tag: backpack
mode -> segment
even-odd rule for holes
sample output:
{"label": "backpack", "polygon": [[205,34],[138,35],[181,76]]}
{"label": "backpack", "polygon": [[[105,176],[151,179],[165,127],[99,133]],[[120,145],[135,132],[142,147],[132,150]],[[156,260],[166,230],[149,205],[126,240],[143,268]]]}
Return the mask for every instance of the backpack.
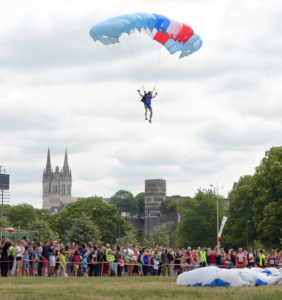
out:
{"label": "backpack", "polygon": [[144,103],[145,105],[147,94],[146,92],[140,101]]}

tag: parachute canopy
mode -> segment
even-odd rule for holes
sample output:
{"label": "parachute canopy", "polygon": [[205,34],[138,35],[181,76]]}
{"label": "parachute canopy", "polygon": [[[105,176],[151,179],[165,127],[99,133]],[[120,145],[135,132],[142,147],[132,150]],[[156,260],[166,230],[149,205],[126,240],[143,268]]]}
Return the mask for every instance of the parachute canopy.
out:
{"label": "parachute canopy", "polygon": [[180,58],[190,55],[200,49],[202,45],[202,40],[193,30],[190,26],[170,19],[162,15],[146,13],[134,13],[111,18],[97,24],[90,29],[90,35],[94,41],[99,41],[105,45],[109,45],[119,43],[119,39],[122,34],[132,35],[136,30],[140,32],[143,30],[154,40],[162,44],[172,55],[180,50]]}
{"label": "parachute canopy", "polygon": [[197,286],[202,287],[209,286],[207,287],[228,286],[236,287],[243,286],[250,286],[269,285],[273,284],[280,285],[282,284],[282,269],[268,268],[264,269],[260,268],[255,268],[247,269],[249,268],[239,269],[221,269],[217,267],[213,267],[211,266],[192,270],[181,274],[177,278],[177,284],[184,286]]}

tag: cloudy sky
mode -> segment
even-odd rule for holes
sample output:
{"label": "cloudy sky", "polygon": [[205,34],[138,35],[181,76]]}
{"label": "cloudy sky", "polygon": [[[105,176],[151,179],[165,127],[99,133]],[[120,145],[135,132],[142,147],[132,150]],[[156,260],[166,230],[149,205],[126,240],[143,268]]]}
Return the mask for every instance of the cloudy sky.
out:
{"label": "cloudy sky", "polygon": [[[88,0],[32,1],[0,0],[0,162],[11,175],[11,204],[29,203],[37,207],[42,206],[42,173],[46,163],[47,148],[50,147],[52,167],[63,165],[64,151],[68,149],[70,166],[73,174],[73,196],[85,196],[98,195],[109,197],[122,188],[135,194],[144,190],[144,179],[162,178],[167,180],[167,194],[193,196],[199,187],[208,188],[210,184],[223,186],[221,193],[226,196],[232,185],[240,176],[253,173],[268,148],[281,145],[282,118],[282,4],[280,0],[177,0],[171,1],[147,0],[125,1],[105,0],[101,2]],[[191,25],[204,41],[200,51],[187,58],[180,60],[176,56],[171,56],[159,45],[138,34],[136,52],[123,53],[116,47],[110,49],[92,41],[88,33],[93,25],[110,17],[133,12],[156,12]],[[144,121],[144,109],[136,92],[144,83],[147,89],[156,87],[158,95],[153,104],[154,113],[153,124]],[[124,45],[134,46],[134,39],[124,39]]]}

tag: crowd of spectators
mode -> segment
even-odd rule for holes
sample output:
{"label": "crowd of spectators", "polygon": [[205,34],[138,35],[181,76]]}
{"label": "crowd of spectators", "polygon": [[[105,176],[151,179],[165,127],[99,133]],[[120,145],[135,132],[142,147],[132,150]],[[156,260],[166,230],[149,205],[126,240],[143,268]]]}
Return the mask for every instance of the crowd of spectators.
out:
{"label": "crowd of spectators", "polygon": [[177,275],[183,272],[200,267],[211,266],[217,266],[223,268],[246,267],[273,267],[280,268],[282,265],[282,251],[273,250],[268,253],[263,249],[259,249],[255,251],[250,247],[247,252],[240,248],[236,251],[230,248],[227,252],[218,245],[213,249],[204,247],[181,249],[164,248],[157,246],[153,248],[140,247],[130,244],[125,248],[118,245],[112,245],[107,244],[102,246],[94,245],[90,242],[88,244],[84,243],[80,247],[74,243],[62,244],[51,239],[44,242],[31,242],[25,237],[16,243],[2,236],[0,244],[0,253],[1,257],[0,264],[2,277],[13,276],[61,276],[65,277],[72,276],[144,276],[152,275],[157,276],[166,276]]}

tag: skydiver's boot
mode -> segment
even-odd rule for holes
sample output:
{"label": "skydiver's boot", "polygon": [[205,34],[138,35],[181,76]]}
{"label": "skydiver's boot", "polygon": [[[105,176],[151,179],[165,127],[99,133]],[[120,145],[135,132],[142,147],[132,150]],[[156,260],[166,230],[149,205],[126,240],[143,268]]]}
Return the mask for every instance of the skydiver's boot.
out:
{"label": "skydiver's boot", "polygon": [[150,118],[149,122],[152,123],[152,120]]}

